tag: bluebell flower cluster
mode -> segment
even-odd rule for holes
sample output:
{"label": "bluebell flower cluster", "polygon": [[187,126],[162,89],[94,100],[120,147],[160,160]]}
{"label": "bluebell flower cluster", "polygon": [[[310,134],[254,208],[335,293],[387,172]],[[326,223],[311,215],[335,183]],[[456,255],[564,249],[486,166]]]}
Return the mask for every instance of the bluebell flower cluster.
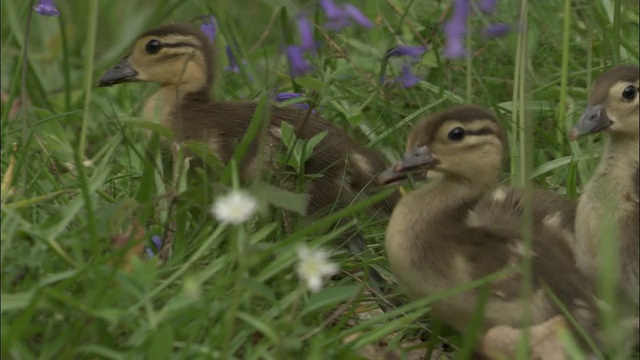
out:
{"label": "bluebell flower cluster", "polygon": [[[285,53],[290,66],[290,76],[295,77],[301,76],[311,71],[312,67],[308,60],[305,58],[305,54],[310,53],[315,54],[315,50],[319,47],[319,43],[313,40],[313,25],[304,13],[300,13],[296,18],[298,32],[300,40],[299,45],[290,45],[285,48]],[[329,30],[338,31],[344,28],[355,24],[365,28],[371,28],[374,24],[355,6],[348,3],[341,5],[336,4],[334,0],[320,0],[319,4],[327,19],[327,21],[323,26]]]}
{"label": "bluebell flower cluster", "polygon": [[[213,43],[217,35],[217,21],[214,16],[205,16],[204,18],[206,19],[201,26],[200,29],[209,39]],[[239,64],[230,46],[226,44],[225,51],[227,56],[228,62],[228,66],[225,67],[225,71],[232,73],[239,73],[240,69]],[[246,64],[245,59],[241,63]]]}
{"label": "bluebell flower cluster", "polygon": [[405,58],[402,67],[401,75],[393,81],[401,84],[405,88],[409,88],[418,84],[422,79],[412,72],[412,65],[418,62],[420,57],[426,52],[427,48],[424,46],[410,46],[400,45],[388,50],[385,54],[386,58],[398,57]]}
{"label": "bluebell flower cluster", "polygon": [[34,7],[34,11],[39,14],[45,16],[47,16],[56,17],[60,15],[60,13],[55,2],[52,0],[39,0],[37,4]]}
{"label": "bluebell flower cluster", "polygon": [[[471,5],[470,0],[453,0],[453,11],[451,17],[443,25],[443,29],[446,39],[443,55],[448,58],[453,59],[468,56],[464,41],[464,38],[467,33],[467,22],[471,9]],[[502,23],[494,23],[485,27],[482,32],[486,37],[499,37],[504,36],[512,30],[510,25]],[[492,14],[495,10],[497,4],[497,0],[480,0],[477,5],[478,10],[486,14]]]}

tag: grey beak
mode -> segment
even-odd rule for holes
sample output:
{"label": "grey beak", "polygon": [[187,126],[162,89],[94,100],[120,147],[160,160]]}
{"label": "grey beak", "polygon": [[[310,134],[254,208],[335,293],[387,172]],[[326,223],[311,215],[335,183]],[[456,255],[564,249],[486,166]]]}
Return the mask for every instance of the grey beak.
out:
{"label": "grey beak", "polygon": [[135,71],[126,57],[123,57],[117,64],[105,72],[102,76],[98,81],[98,86],[101,87],[110,86],[125,82],[136,81],[138,73]]}
{"label": "grey beak", "polygon": [[429,147],[425,146],[421,146],[405,154],[402,160],[383,171],[378,177],[378,182],[384,185],[396,182],[408,178],[412,172],[421,171],[423,172],[438,163]]}
{"label": "grey beak", "polygon": [[607,115],[603,105],[599,103],[598,105],[594,105],[587,108],[579,120],[572,129],[569,134],[569,139],[574,140],[582,136],[599,132],[609,127],[613,123]]}

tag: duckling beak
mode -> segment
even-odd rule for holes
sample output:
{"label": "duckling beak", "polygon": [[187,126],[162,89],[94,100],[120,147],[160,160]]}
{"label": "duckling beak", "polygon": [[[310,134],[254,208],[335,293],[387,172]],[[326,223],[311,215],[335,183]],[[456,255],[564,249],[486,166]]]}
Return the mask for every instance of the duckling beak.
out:
{"label": "duckling beak", "polygon": [[133,81],[137,80],[138,71],[134,70],[127,58],[123,57],[117,64],[105,72],[102,76],[98,81],[98,86],[103,87],[115,85],[120,83]]}
{"label": "duckling beak", "polygon": [[406,153],[402,160],[388,168],[378,175],[378,182],[383,185],[397,182],[408,178],[413,173],[420,173],[421,177],[425,179],[424,172],[438,163],[438,161],[434,156],[430,149],[426,146],[422,146]]}
{"label": "duckling beak", "polygon": [[574,140],[582,136],[599,132],[611,126],[612,122],[610,118],[608,117],[602,103],[597,105],[594,105],[587,108],[579,120],[574,126],[570,132],[569,135],[570,140]]}

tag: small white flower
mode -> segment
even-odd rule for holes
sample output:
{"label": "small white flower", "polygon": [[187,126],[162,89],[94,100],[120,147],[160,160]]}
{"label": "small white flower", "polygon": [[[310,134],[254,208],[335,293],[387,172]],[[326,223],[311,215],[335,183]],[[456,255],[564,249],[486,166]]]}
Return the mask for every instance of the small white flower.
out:
{"label": "small white flower", "polygon": [[297,253],[299,260],[297,267],[297,271],[300,278],[306,281],[309,289],[313,292],[319,291],[322,287],[323,277],[327,277],[336,274],[339,270],[339,266],[328,261],[329,253],[321,249],[312,250],[305,246],[301,246],[297,249]]}
{"label": "small white flower", "polygon": [[235,190],[225,195],[217,198],[211,209],[211,211],[214,217],[221,222],[225,223],[240,224],[250,219],[252,215],[256,212],[258,205],[257,201],[254,197],[243,191]]}

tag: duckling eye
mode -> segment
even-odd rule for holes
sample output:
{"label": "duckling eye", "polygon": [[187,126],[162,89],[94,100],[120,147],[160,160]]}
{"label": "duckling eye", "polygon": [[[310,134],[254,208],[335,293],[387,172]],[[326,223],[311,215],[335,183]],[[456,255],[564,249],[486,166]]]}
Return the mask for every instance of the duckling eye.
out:
{"label": "duckling eye", "polygon": [[157,40],[151,40],[146,44],[145,49],[146,51],[151,54],[155,54],[159,52],[161,48],[161,45],[159,41]]}
{"label": "duckling eye", "polygon": [[635,86],[631,85],[625,88],[622,93],[622,97],[627,100],[634,100],[638,93],[638,89]]}
{"label": "duckling eye", "polygon": [[462,140],[465,136],[466,135],[465,130],[461,127],[457,127],[453,129],[448,133],[448,138],[451,140],[458,141]]}

